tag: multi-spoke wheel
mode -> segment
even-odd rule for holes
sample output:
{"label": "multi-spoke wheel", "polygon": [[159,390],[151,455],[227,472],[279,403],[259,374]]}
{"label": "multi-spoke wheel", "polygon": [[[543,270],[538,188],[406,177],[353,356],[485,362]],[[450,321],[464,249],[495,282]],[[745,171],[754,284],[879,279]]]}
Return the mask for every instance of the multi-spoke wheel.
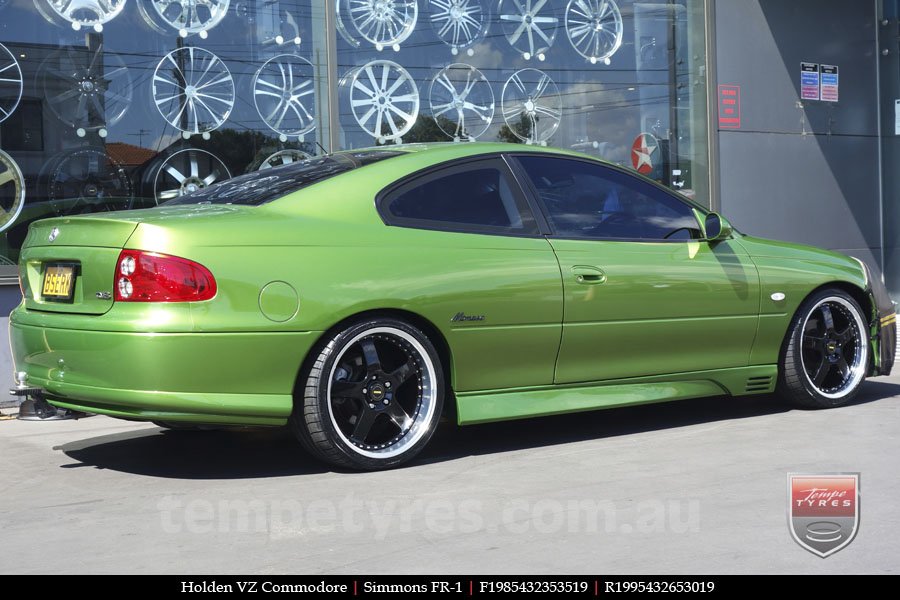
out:
{"label": "multi-spoke wheel", "polygon": [[420,103],[420,97],[415,81],[403,67],[391,61],[377,60],[369,63],[353,71],[344,84],[349,86],[350,104],[355,119],[361,128],[380,141],[398,140],[413,127],[418,116]]}
{"label": "multi-spoke wheel", "polygon": [[23,175],[19,167],[8,154],[0,150],[0,232],[4,231],[14,224],[23,207],[25,198],[25,183]]}
{"label": "multi-spoke wheel", "polygon": [[23,76],[18,62],[14,56],[4,45],[0,44],[0,124],[16,110],[23,93]]}
{"label": "multi-spoke wheel", "polygon": [[170,29],[177,31],[182,38],[192,34],[200,34],[200,38],[206,38],[209,30],[215,27],[224,19],[228,12],[230,0],[144,0],[137,2],[146,21],[156,29],[164,32]]}
{"label": "multi-spoke wheel", "polygon": [[157,65],[153,78],[152,95],[159,112],[168,123],[187,135],[208,133],[224,124],[231,112],[235,99],[235,86],[228,67],[213,53],[197,47],[186,47],[170,52]]}
{"label": "multi-spoke wheel", "polygon": [[522,54],[526,61],[535,56],[540,60],[544,60],[545,54],[552,46],[555,40],[559,19],[554,13],[548,0],[500,0],[497,8],[505,37],[511,46]]}
{"label": "multi-spoke wheel", "polygon": [[36,5],[49,21],[60,22],[56,19],[60,18],[71,24],[72,28],[77,31],[83,28],[92,28],[98,32],[103,31],[103,25],[119,15],[124,8],[127,0],[43,0]]}
{"label": "multi-spoke wheel", "polygon": [[297,149],[286,149],[274,153],[265,158],[260,164],[257,170],[262,170],[274,168],[290,164],[311,158],[309,154]]}
{"label": "multi-spoke wheel", "polygon": [[305,447],[318,457],[338,466],[362,469],[382,469],[396,466],[412,458],[427,444],[440,417],[443,401],[443,375],[437,353],[428,338],[418,329],[402,321],[385,318],[364,321],[350,326],[325,341],[302,374],[291,422],[294,431]]}
{"label": "multi-spoke wheel", "polygon": [[42,86],[46,103],[59,120],[75,129],[79,136],[84,137],[88,131],[97,131],[100,137],[107,137],[107,129],[121,120],[131,105],[133,94],[132,80],[127,66],[119,56],[106,50],[102,43],[95,48],[69,47],[52,55],[41,67],[38,76]]}
{"label": "multi-spoke wheel", "polygon": [[154,171],[153,186],[153,191],[157,204],[188,194],[195,192],[221,181],[231,178],[231,173],[222,161],[212,154],[203,150],[190,148],[177,151],[165,158]]}
{"label": "multi-spoke wheel", "polygon": [[451,64],[436,75],[431,84],[429,96],[432,114],[440,129],[455,140],[474,139],[483,134],[492,123],[495,108],[494,97],[489,81],[478,69],[466,64]]}
{"label": "multi-spoke wheel", "polygon": [[462,50],[467,50],[470,56],[474,54],[472,47],[486,36],[490,18],[490,13],[487,6],[483,6],[482,0],[429,0],[432,9],[430,19],[433,27],[438,37],[449,46],[453,55],[457,55]]}
{"label": "multi-spoke wheel", "polygon": [[620,10],[614,0],[570,0],[565,13],[565,25],[568,38],[574,49],[593,64],[602,62],[608,65],[611,58],[621,46],[623,37],[623,22]]}
{"label": "multi-spoke wheel", "polygon": [[355,32],[363,39],[373,44],[379,50],[390,46],[399,51],[399,45],[408,38],[415,28],[418,16],[418,7],[417,0],[339,0],[338,5],[339,17],[346,28],[345,21],[352,25]]}
{"label": "multi-spoke wheel", "polygon": [[314,130],[316,109],[313,83],[314,79],[314,66],[307,60],[294,54],[283,54],[268,60],[255,75],[253,83],[254,102],[257,112],[268,127],[282,136],[284,142],[289,136],[302,137]]}
{"label": "multi-spoke wheel", "polygon": [[47,194],[50,201],[65,204],[57,209],[64,214],[77,214],[126,209],[130,208],[134,196],[132,181],[122,165],[115,160],[101,148],[83,148],[60,154],[51,161],[48,170]]}
{"label": "multi-spoke wheel", "polygon": [[535,69],[523,69],[512,75],[504,85],[502,96],[502,111],[505,122],[514,135],[529,144],[546,143],[556,131],[560,125],[562,113],[562,102],[558,87],[546,73]]}
{"label": "multi-spoke wheel", "polygon": [[815,294],[805,301],[794,318],[785,345],[781,375],[779,379],[779,392],[791,402],[805,408],[826,408],[844,404],[855,396],[866,376],[869,366],[869,339],[867,321],[858,303],[847,293],[838,289],[826,289]]}

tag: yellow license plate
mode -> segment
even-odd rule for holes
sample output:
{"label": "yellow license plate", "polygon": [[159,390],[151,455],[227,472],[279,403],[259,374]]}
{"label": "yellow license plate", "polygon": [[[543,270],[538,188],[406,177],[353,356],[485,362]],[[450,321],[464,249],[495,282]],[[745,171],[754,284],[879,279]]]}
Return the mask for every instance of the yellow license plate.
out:
{"label": "yellow license plate", "polygon": [[75,265],[48,265],[45,271],[42,289],[42,297],[47,300],[54,301],[71,301],[74,295],[75,269]]}

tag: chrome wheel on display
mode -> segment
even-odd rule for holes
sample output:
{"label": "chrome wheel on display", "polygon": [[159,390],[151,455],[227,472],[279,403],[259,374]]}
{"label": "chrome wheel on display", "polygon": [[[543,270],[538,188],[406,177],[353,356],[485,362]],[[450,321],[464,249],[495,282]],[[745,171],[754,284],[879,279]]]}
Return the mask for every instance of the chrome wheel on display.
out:
{"label": "chrome wheel on display", "polygon": [[60,18],[69,23],[73,29],[77,31],[83,28],[91,28],[97,32],[102,32],[104,24],[118,16],[124,8],[127,0],[43,0],[36,5],[48,20],[55,21],[55,17]]}
{"label": "chrome wheel on display", "polygon": [[523,69],[512,75],[504,85],[502,95],[502,111],[505,122],[514,135],[529,144],[546,144],[559,127],[562,115],[562,101],[558,87],[548,75],[537,69]]}
{"label": "chrome wheel on display", "polygon": [[24,88],[22,71],[18,62],[15,57],[4,45],[0,43],[0,123],[7,119],[17,108],[21,100]]}
{"label": "chrome wheel on display", "polygon": [[128,67],[117,54],[106,52],[102,44],[93,49],[82,47],[69,47],[52,55],[41,67],[38,75],[44,94],[45,102],[60,121],[73,128],[80,137],[84,137],[88,131],[96,131],[104,139],[107,135],[107,129],[120,121],[129,109],[133,95],[133,85]]}
{"label": "chrome wheel on display", "polygon": [[142,0],[139,4],[142,13],[146,21],[156,29],[163,31],[170,29],[177,31],[182,38],[196,33],[205,39],[208,35],[208,31],[215,27],[224,19],[228,12],[230,0]]}
{"label": "chrome wheel on display", "polygon": [[612,57],[621,46],[623,37],[623,20],[617,4],[612,0],[570,0],[565,15],[565,25],[568,38],[574,49],[593,64],[600,62],[609,65]]}
{"label": "chrome wheel on display", "polygon": [[526,60],[535,57],[542,61],[546,58],[545,54],[554,44],[559,20],[552,11],[552,7],[547,0],[499,0],[498,11],[504,34],[509,44],[523,55]]}
{"label": "chrome wheel on display", "polygon": [[264,159],[256,170],[262,170],[274,168],[311,158],[310,155],[302,151],[294,149],[286,149],[274,153]]}
{"label": "chrome wheel on display", "polygon": [[304,374],[305,383],[300,389],[303,395],[296,400],[291,422],[293,429],[304,446],[319,458],[343,467],[370,469],[383,469],[399,465],[416,455],[431,438],[440,417],[443,401],[443,374],[437,353],[430,341],[420,330],[402,321],[385,318],[356,323],[333,335],[318,353],[314,364]]}
{"label": "chrome wheel on display", "polygon": [[489,25],[490,13],[486,6],[482,6],[482,0],[430,0],[431,10],[430,20],[437,35],[445,44],[449,46],[453,55],[457,55],[462,50],[467,50],[470,57],[475,53],[471,47],[484,38]]}
{"label": "chrome wheel on display", "polygon": [[805,408],[825,408],[845,404],[857,393],[868,372],[870,347],[868,324],[860,305],[852,296],[840,289],[827,289],[818,292],[804,302],[794,317],[784,350],[778,388],[779,393],[793,403]]}
{"label": "chrome wheel on display", "polygon": [[225,123],[233,108],[235,100],[235,89],[233,79],[226,65],[213,53],[200,48],[186,47],[170,52],[158,64],[153,77],[152,96],[159,112],[168,123],[183,132],[185,138],[198,134],[207,134]]}
{"label": "chrome wheel on display", "polygon": [[84,148],[65,153],[53,159],[48,172],[48,199],[56,203],[65,202],[65,206],[56,208],[64,214],[76,214],[125,209],[130,208],[134,196],[132,182],[125,169],[102,149],[94,148]]}
{"label": "chrome wheel on display", "polygon": [[438,126],[444,133],[458,141],[462,139],[475,139],[484,133],[492,123],[495,109],[494,95],[489,82],[482,72],[470,65],[464,64],[452,64],[439,72],[431,83],[429,97],[432,114]]}
{"label": "chrome wheel on display", "polygon": [[349,85],[350,103],[354,117],[359,126],[380,142],[391,141],[400,141],[403,135],[413,127],[419,114],[420,98],[415,81],[403,67],[391,61],[378,60],[369,63],[351,72],[344,84]]}
{"label": "chrome wheel on display", "polygon": [[0,150],[0,232],[4,231],[13,225],[18,217],[23,207],[25,199],[25,181],[21,170],[15,161],[6,153]]}
{"label": "chrome wheel on display", "polygon": [[255,75],[253,82],[254,103],[258,114],[266,125],[281,136],[282,141],[286,141],[288,137],[302,137],[314,130],[316,111],[314,89],[314,67],[307,59],[291,54],[283,54],[268,60]]}
{"label": "chrome wheel on display", "polygon": [[231,178],[231,173],[222,161],[212,154],[204,150],[196,149],[184,149],[175,152],[164,159],[162,163],[156,168],[153,183],[154,198],[158,204],[198,191],[216,183]]}
{"label": "chrome wheel on display", "polygon": [[417,0],[338,0],[339,17],[344,27],[349,23],[356,34],[376,47],[379,51],[386,47],[391,47],[396,51],[414,30],[418,16],[418,7]]}

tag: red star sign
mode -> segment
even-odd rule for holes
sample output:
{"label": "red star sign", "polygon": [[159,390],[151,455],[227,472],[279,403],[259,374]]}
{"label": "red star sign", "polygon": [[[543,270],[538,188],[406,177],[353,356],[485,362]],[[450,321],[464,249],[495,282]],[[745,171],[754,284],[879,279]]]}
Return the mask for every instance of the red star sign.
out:
{"label": "red star sign", "polygon": [[658,149],[658,141],[652,134],[642,133],[635,140],[632,146],[632,163],[635,170],[640,174],[647,175],[654,171],[653,155]]}

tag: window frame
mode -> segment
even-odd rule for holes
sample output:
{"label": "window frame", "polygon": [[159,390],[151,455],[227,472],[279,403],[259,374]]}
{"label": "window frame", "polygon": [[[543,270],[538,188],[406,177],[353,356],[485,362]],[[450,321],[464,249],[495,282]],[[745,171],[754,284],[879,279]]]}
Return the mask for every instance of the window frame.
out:
{"label": "window frame", "polygon": [[686,206],[691,212],[697,224],[697,230],[703,233],[702,218],[709,214],[708,210],[653,180],[642,176],[618,165],[585,157],[549,152],[513,152],[507,154],[516,178],[529,197],[530,204],[538,206],[541,214],[541,226],[546,229],[546,236],[553,239],[601,242],[608,243],[682,244],[702,241],[702,239],[682,240],[658,240],[642,238],[605,238],[559,235],[554,227],[551,215],[539,191],[534,184],[525,167],[519,160],[520,157],[529,158],[541,158],[583,163],[623,175],[628,179],[644,184]]}
{"label": "window frame", "polygon": [[[375,197],[375,206],[378,214],[386,226],[430,231],[523,238],[540,238],[545,235],[542,208],[534,204],[530,196],[523,187],[522,183],[504,153],[491,153],[456,159],[435,164],[405,176],[382,189]],[[526,228],[519,232],[491,225],[478,225],[421,219],[406,218],[395,215],[389,209],[390,202],[399,195],[416,187],[447,176],[485,168],[495,168],[504,177],[520,213],[520,217]]]}

